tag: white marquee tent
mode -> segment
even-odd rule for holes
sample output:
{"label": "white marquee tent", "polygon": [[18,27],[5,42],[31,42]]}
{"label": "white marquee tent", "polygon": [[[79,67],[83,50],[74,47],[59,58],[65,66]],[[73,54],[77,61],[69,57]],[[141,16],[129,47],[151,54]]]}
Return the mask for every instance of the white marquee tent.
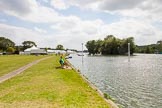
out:
{"label": "white marquee tent", "polygon": [[37,47],[33,46],[32,47],[25,50],[24,49],[24,54],[46,54],[48,53],[44,50],[46,49],[41,49]]}

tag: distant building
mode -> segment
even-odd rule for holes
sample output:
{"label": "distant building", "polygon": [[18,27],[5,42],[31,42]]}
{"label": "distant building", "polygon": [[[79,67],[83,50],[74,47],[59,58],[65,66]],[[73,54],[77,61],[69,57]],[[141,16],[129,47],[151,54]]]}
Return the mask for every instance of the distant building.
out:
{"label": "distant building", "polygon": [[48,52],[44,49],[41,49],[34,46],[32,46],[32,47],[25,50],[24,49],[24,54],[31,55],[46,55],[47,53]]}
{"label": "distant building", "polygon": [[46,53],[51,54],[70,54],[77,53],[75,51],[67,50],[68,51],[62,50],[56,50],[52,49],[54,50],[51,49],[46,51],[48,52]]}
{"label": "distant building", "polygon": [[71,50],[67,50],[66,53],[69,54],[73,54],[77,52]]}
{"label": "distant building", "polygon": [[53,51],[57,54],[66,54],[66,51],[64,50],[55,50]]}
{"label": "distant building", "polygon": [[47,50],[47,54],[55,54],[55,50],[49,49],[51,50]]}

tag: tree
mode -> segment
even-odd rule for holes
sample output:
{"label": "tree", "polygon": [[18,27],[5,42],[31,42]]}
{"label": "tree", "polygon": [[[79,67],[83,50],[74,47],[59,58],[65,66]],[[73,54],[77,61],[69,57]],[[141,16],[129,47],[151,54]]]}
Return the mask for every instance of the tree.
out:
{"label": "tree", "polygon": [[20,51],[24,51],[23,46],[19,45],[20,46],[15,46],[15,50],[14,54],[19,54]]}
{"label": "tree", "polygon": [[64,50],[64,49],[63,45],[59,44],[58,46],[57,44],[56,50]]}
{"label": "tree", "polygon": [[135,38],[131,37],[124,39],[119,39],[112,35],[107,35],[109,36],[105,36],[107,37],[103,39],[105,40],[91,40],[86,43],[86,46],[88,50],[89,54],[94,54],[92,55],[96,54],[101,53],[104,55],[113,55],[111,54],[115,55],[120,54],[124,55],[128,53],[128,43],[130,43],[130,53],[133,54],[135,49],[134,39]]}
{"label": "tree", "polygon": [[107,54],[105,55],[110,54],[116,54],[114,55],[119,54],[120,40],[121,39],[116,38],[112,35],[108,35],[105,39],[104,37],[104,42],[102,48],[102,54]]}
{"label": "tree", "polygon": [[33,46],[38,46],[34,43],[36,42],[30,41],[25,41],[21,44],[23,44],[23,50],[28,49],[26,48],[31,48]]}
{"label": "tree", "polygon": [[87,47],[89,54],[89,55],[93,54],[93,56],[96,52],[95,53],[96,45],[96,41],[94,40],[90,40],[92,41],[88,41],[85,46]]}
{"label": "tree", "polygon": [[158,41],[157,44],[157,49],[159,53],[162,53],[162,41]]}
{"label": "tree", "polygon": [[122,40],[121,47],[122,51],[121,54],[126,54],[128,51],[128,43],[130,43],[130,54],[132,55],[134,53],[135,49],[134,38],[133,37],[129,37],[127,38]]}
{"label": "tree", "polygon": [[135,52],[138,53],[157,53],[158,51],[158,45],[156,44],[151,44],[151,45],[137,46],[136,45]]}
{"label": "tree", "polygon": [[145,53],[151,53],[151,48],[148,46],[147,45]]}
{"label": "tree", "polygon": [[13,47],[8,47],[7,49],[7,53],[12,54],[16,51],[15,50]]}
{"label": "tree", "polygon": [[0,37],[0,50],[5,51],[6,51],[8,47],[14,47],[15,45],[15,43],[9,39],[4,37]]}
{"label": "tree", "polygon": [[102,52],[101,48],[103,44],[103,41],[101,40],[97,40],[95,46],[95,54],[100,54]]}

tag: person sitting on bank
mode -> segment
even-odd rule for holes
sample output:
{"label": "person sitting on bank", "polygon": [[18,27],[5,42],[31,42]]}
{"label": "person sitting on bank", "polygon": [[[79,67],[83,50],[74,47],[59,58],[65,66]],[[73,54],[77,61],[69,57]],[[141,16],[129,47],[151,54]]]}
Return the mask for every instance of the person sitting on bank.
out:
{"label": "person sitting on bank", "polygon": [[62,56],[61,56],[59,61],[61,65],[61,68],[64,68],[64,60]]}

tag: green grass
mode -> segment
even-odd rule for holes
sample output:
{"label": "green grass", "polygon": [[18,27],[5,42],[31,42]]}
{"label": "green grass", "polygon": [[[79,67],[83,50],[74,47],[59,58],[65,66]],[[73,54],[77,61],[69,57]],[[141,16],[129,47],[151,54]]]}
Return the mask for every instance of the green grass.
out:
{"label": "green grass", "polygon": [[96,91],[91,88],[79,75],[76,71],[72,70],[58,69],[55,68],[59,66],[58,60],[59,62],[59,58],[55,56],[52,56],[54,57],[43,61],[42,61],[28,69],[24,72],[15,77],[0,84],[0,106],[7,108],[39,108],[109,108],[109,106],[96,92]]}
{"label": "green grass", "polygon": [[27,55],[7,55],[3,56],[0,56],[0,76],[4,76],[3,75],[8,73],[21,67],[22,66],[23,66],[33,61],[44,57],[45,56],[41,56]]}

